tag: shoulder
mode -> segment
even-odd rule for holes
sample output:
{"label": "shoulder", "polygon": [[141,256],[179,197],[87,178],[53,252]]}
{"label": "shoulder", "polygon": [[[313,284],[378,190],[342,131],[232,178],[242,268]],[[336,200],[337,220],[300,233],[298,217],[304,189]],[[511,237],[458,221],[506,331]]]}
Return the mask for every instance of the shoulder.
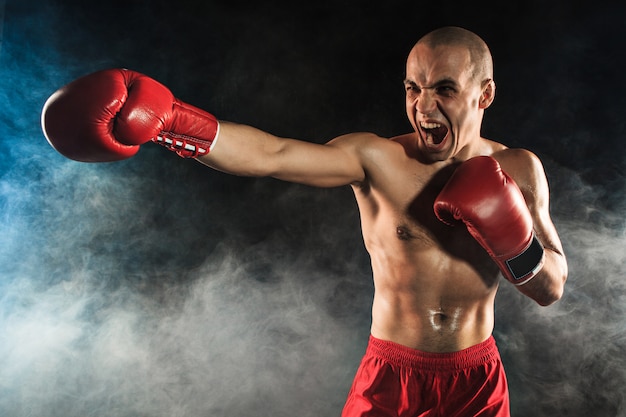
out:
{"label": "shoulder", "polygon": [[328,145],[339,146],[362,145],[380,145],[384,142],[388,142],[390,140],[388,139],[369,132],[355,132],[352,133],[341,135],[333,139],[326,144]]}
{"label": "shoulder", "polygon": [[548,197],[548,185],[544,168],[540,158],[532,152],[528,150],[519,148],[514,149],[507,149],[497,152],[492,155],[500,164],[501,168],[505,172],[515,181],[527,200],[532,201],[541,202]]}
{"label": "shoulder", "polygon": [[344,149],[362,158],[366,159],[385,154],[389,154],[394,149],[399,149],[402,147],[392,138],[388,138],[382,137],[373,133],[365,132],[356,132],[338,136],[330,141],[325,145]]}
{"label": "shoulder", "polygon": [[388,176],[391,171],[396,172],[404,167],[409,158],[407,148],[409,140],[402,137],[395,137],[389,138],[366,132],[358,132],[340,136],[330,141],[327,145],[337,149],[344,154],[349,155],[348,159],[359,165],[363,170],[365,176],[361,185]]}
{"label": "shoulder", "polygon": [[539,157],[529,150],[520,148],[507,148],[493,153],[492,157],[498,161],[504,171],[514,177],[520,176],[524,177],[528,176],[533,177],[539,175],[544,175],[543,165]]}

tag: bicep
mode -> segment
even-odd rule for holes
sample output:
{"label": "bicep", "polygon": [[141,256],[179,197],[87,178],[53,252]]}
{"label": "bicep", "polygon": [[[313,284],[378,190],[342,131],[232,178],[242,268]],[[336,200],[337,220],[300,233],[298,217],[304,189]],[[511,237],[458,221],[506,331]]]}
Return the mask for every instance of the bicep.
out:
{"label": "bicep", "polygon": [[563,252],[562,245],[550,214],[550,194],[548,181],[543,166],[538,157],[527,151],[527,163],[526,178],[523,179],[520,187],[527,203],[533,220],[536,234],[545,247],[559,253]]}
{"label": "bicep", "polygon": [[561,250],[561,245],[553,223],[550,216],[549,197],[550,192],[548,183],[542,163],[536,155],[529,151],[522,149],[507,149],[497,155],[497,159],[500,163],[502,168],[515,182],[519,188],[523,196],[532,217],[536,234],[545,246],[554,246],[554,249]]}
{"label": "bicep", "polygon": [[323,145],[295,140],[288,139],[284,141],[270,176],[287,181],[321,187],[332,187],[358,183],[364,180],[365,174],[361,158],[357,146],[351,139],[341,137],[331,141]]}

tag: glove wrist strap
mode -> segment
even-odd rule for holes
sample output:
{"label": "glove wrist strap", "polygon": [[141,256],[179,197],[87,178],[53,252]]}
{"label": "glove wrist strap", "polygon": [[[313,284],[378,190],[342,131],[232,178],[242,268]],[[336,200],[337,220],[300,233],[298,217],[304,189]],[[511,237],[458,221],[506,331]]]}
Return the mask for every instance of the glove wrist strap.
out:
{"label": "glove wrist strap", "polygon": [[178,135],[167,132],[162,132],[155,138],[152,141],[174,152],[182,158],[196,158],[208,154],[212,150],[216,143],[219,135],[219,123],[217,123],[215,137],[211,140],[200,139],[183,135]]}
{"label": "glove wrist strap", "polygon": [[524,251],[512,258],[504,260],[503,270],[505,277],[515,285],[520,285],[524,284],[534,277],[543,266],[544,258],[544,250],[543,246],[539,241],[534,234],[530,242]]}
{"label": "glove wrist strap", "polygon": [[219,123],[215,116],[203,110],[175,98],[172,113],[172,118],[167,123],[167,127],[151,140],[157,143],[176,153],[183,158],[196,158],[208,154],[214,147],[219,131]]}

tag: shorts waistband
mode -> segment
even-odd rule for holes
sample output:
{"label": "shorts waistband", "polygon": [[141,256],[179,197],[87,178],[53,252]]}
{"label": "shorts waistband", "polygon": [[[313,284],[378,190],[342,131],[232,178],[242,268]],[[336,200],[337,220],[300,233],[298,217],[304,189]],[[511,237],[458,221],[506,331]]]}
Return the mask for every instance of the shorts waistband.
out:
{"label": "shorts waistband", "polygon": [[370,335],[369,343],[367,347],[367,354],[375,355],[390,363],[398,366],[407,367],[424,370],[458,370],[470,368],[482,365],[496,359],[501,359],[493,335],[483,342],[460,351],[440,353],[426,352],[411,348],[389,341],[378,339]]}

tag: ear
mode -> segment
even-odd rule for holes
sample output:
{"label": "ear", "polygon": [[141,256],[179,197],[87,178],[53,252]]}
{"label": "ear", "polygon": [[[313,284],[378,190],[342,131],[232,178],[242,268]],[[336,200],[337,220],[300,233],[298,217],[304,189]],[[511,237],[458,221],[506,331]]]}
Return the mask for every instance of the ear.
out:
{"label": "ear", "polygon": [[496,88],[495,83],[492,79],[488,79],[482,82],[482,87],[481,96],[479,100],[479,108],[484,109],[488,108],[495,99],[495,90]]}

